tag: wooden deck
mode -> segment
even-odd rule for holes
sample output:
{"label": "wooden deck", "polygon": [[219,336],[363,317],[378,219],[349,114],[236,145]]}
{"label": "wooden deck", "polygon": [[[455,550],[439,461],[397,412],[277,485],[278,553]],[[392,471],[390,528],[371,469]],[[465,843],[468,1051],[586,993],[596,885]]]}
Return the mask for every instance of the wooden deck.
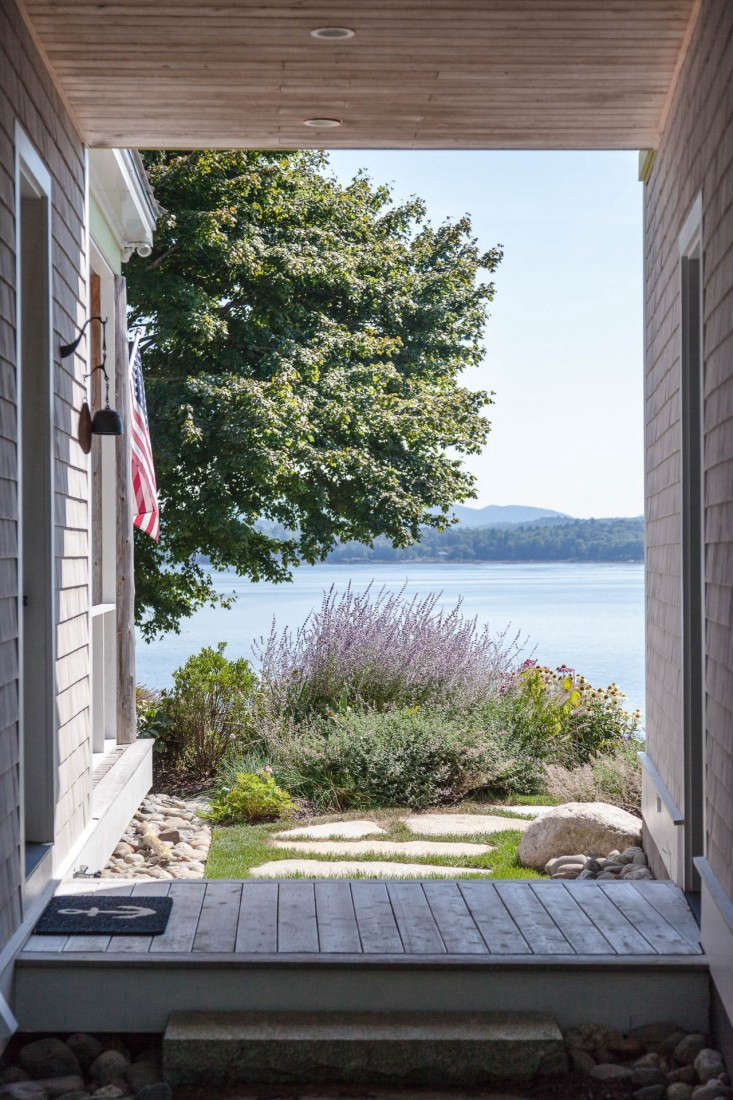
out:
{"label": "wooden deck", "polygon": [[[103,953],[107,956],[186,954],[194,959],[211,953],[262,958],[284,955],[429,956],[688,956],[701,954],[698,928],[681,892],[668,882],[598,882],[366,881],[295,881],[242,883],[238,881],[129,883],[122,886],[94,883],[94,890],[136,897],[171,896],[174,902],[166,932],[159,936],[32,936],[24,948],[24,956]],[[89,884],[76,883],[64,893],[90,892]]]}
{"label": "wooden deck", "polygon": [[476,1011],[552,1011],[564,1026],[592,1018],[618,1027],[675,1015],[687,1028],[700,1028],[708,1012],[707,961],[701,951],[698,928],[681,891],[668,882],[452,881],[209,881],[125,883],[98,880],[64,884],[63,893],[103,892],[138,897],[169,894],[174,902],[166,932],[158,936],[32,936],[19,956],[16,969],[17,1004],[22,1027],[28,1030],[113,1030],[131,1027],[127,1001],[136,1003],[135,1030],[162,1030],[171,1010],[366,1011],[389,1004],[394,1010],[417,1011],[439,1007]]}

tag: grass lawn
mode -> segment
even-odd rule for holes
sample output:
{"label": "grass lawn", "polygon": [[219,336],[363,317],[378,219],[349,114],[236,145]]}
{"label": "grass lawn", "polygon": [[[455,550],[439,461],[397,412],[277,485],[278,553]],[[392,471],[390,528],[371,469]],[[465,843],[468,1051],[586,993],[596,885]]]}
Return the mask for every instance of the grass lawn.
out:
{"label": "grass lawn", "polygon": [[[355,818],[374,820],[386,831],[378,836],[380,840],[468,841],[493,845],[493,851],[477,857],[413,856],[387,856],[383,854],[360,854],[351,856],[366,863],[373,860],[430,864],[456,867],[456,879],[484,877],[475,874],[476,870],[491,869],[495,879],[540,879],[546,876],[518,864],[517,853],[521,833],[509,827],[503,832],[467,836],[460,833],[437,837],[412,832],[399,820],[411,811],[391,809],[324,816],[297,822],[298,826]],[[207,879],[247,879],[251,868],[266,862],[305,857],[303,853],[294,850],[269,847],[269,834],[288,828],[283,822],[264,825],[239,825],[214,828],[205,874]],[[456,812],[496,813],[507,818],[508,827],[511,820],[511,807],[498,812],[478,803],[470,803],[451,808]],[[319,854],[319,860],[339,861],[349,857]],[[294,877],[312,877],[305,873]],[[441,807],[440,812],[452,812]]]}

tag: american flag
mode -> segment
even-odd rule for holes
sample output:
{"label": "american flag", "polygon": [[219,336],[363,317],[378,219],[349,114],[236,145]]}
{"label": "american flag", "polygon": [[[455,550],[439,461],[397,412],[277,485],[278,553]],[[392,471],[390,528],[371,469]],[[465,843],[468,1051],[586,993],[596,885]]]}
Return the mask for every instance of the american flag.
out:
{"label": "american flag", "polygon": [[138,331],[131,345],[130,352],[131,420],[132,481],[135,504],[133,520],[134,524],[157,541],[159,537],[160,521],[156,481],[153,461],[139,344],[140,336]]}

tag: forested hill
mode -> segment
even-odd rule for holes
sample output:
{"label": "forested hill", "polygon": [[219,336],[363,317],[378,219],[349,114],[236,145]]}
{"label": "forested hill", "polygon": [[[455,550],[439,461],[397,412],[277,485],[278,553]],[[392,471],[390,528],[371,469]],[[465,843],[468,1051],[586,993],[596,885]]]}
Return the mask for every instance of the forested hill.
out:
{"label": "forested hill", "polygon": [[555,521],[482,528],[458,526],[442,532],[424,528],[420,542],[406,548],[396,549],[384,538],[378,537],[372,547],[350,542],[339,546],[329,553],[327,560],[331,562],[458,561],[538,561],[641,562],[644,557],[643,532],[643,517]]}

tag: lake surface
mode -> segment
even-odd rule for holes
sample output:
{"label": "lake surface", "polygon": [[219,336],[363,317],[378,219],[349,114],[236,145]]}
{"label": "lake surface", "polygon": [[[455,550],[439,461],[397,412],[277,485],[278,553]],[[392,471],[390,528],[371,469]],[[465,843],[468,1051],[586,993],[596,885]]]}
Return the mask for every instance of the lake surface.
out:
{"label": "lake surface", "polygon": [[173,670],[201,647],[227,641],[227,655],[252,658],[252,641],[269,631],[274,615],[280,627],[297,628],[320,603],[322,592],[333,584],[342,589],[351,578],[353,587],[362,588],[372,580],[376,585],[398,590],[407,580],[409,594],[442,591],[441,603],[451,607],[462,597],[464,613],[499,631],[508,624],[529,638],[528,648],[541,663],[555,666],[564,663],[583,673],[597,687],[615,681],[628,696],[628,707],[644,709],[644,585],[642,564],[538,563],[421,564],[417,563],[306,566],[295,570],[293,584],[252,583],[231,573],[214,574],[217,591],[238,594],[232,610],[204,608],[184,623],[180,635],[169,634],[149,645],[139,640],[137,650],[137,681],[155,689],[169,686]]}

